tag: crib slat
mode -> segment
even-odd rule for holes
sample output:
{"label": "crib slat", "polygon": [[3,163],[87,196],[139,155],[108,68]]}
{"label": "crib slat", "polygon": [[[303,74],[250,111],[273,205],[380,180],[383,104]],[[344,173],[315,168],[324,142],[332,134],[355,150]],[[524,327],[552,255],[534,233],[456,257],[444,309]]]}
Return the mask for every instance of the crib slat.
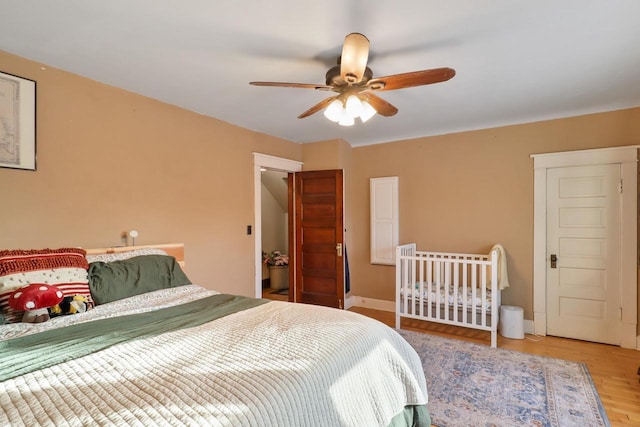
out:
{"label": "crib slat", "polygon": [[462,320],[464,324],[468,323],[467,315],[468,311],[467,291],[468,287],[468,276],[469,264],[462,264],[463,272],[463,284],[462,293],[463,313],[462,311],[463,320]]}
{"label": "crib slat", "polygon": [[402,287],[404,290],[404,302],[403,311],[408,314],[411,312],[408,310],[409,293],[413,291],[410,287],[410,269],[409,267],[411,262],[414,262],[409,259],[403,259],[404,275],[404,281]]}
{"label": "crib slat", "polygon": [[471,301],[471,318],[472,316],[471,323],[473,324],[477,324],[477,320],[476,297],[476,291],[478,284],[478,268],[477,264],[472,266]]}
{"label": "crib slat", "polygon": [[458,313],[459,309],[458,296],[458,289],[460,284],[459,281],[459,271],[462,265],[463,264],[456,263],[453,267],[454,278],[453,279],[453,320],[458,323]]}
{"label": "crib slat", "polygon": [[445,320],[449,320],[449,302],[450,290],[451,262],[444,262],[443,265],[445,272],[444,284],[445,296],[444,294],[443,308],[444,312],[443,312]]}
{"label": "crib slat", "polygon": [[428,319],[433,317],[432,311],[433,303],[432,293],[433,275],[433,262],[431,258],[427,258],[427,283],[428,287],[427,292],[427,299],[428,297],[427,303]]}
{"label": "crib slat", "polygon": [[413,267],[411,273],[411,279],[410,283],[411,287],[411,313],[415,315],[416,314],[416,291],[415,286],[417,278],[416,276],[417,270],[417,266],[419,262],[420,261],[416,259],[412,261]]}
{"label": "crib slat", "polygon": [[418,277],[418,289],[419,295],[420,313],[420,317],[424,316],[424,259],[422,258],[417,260],[419,272]]}
{"label": "crib slat", "polygon": [[487,300],[487,266],[483,264],[482,269],[482,289],[479,291],[482,296],[482,326],[487,326],[487,306],[486,302]]}
{"label": "crib slat", "polygon": [[441,319],[441,313],[440,308],[442,275],[442,264],[439,259],[435,264],[435,268],[436,272],[435,277],[435,281],[434,286],[435,284],[436,298],[436,311],[435,316],[437,319]]}

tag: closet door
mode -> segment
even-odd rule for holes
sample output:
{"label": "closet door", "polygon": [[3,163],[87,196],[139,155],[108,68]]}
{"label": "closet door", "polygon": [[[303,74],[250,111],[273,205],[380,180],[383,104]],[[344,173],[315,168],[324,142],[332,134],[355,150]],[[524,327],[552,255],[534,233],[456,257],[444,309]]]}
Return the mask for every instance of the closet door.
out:
{"label": "closet door", "polygon": [[547,273],[547,334],[616,345],[620,345],[622,321],[621,288],[621,177],[620,164],[607,164],[547,169],[547,250],[549,254]]}

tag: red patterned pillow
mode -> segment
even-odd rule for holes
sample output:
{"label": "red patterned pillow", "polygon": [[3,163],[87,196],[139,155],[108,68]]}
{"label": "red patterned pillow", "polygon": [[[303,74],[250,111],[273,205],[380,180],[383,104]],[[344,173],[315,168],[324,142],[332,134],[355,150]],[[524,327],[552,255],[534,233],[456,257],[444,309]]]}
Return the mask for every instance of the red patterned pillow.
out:
{"label": "red patterned pillow", "polygon": [[31,283],[44,283],[57,286],[63,292],[64,296],[83,295],[89,300],[88,306],[93,306],[88,283],[86,251],[78,248],[62,248],[58,249],[22,250],[0,250],[0,310],[5,317],[6,321],[12,323],[21,321],[22,313],[10,308],[7,301],[12,292],[16,289]]}

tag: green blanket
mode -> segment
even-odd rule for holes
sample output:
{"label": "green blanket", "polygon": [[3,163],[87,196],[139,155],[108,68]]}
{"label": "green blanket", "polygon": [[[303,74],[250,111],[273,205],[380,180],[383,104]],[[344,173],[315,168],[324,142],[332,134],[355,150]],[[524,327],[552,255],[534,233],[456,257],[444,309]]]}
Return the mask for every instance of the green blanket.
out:
{"label": "green blanket", "polygon": [[395,416],[388,425],[387,427],[431,427],[431,420],[427,405],[409,405],[404,408],[404,410]]}
{"label": "green blanket", "polygon": [[9,379],[86,355],[132,339],[150,337],[163,333],[200,325],[233,313],[254,307],[269,301],[225,294],[218,294],[183,304],[149,312],[103,319],[59,328],[12,339],[0,342],[0,382]]}

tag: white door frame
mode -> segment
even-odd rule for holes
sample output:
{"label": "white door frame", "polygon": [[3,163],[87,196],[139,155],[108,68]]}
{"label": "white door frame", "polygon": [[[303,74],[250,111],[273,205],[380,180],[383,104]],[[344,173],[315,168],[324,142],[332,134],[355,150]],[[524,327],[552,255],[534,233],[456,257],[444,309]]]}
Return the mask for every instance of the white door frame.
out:
{"label": "white door frame", "polygon": [[603,164],[620,164],[624,187],[621,199],[621,293],[622,315],[621,348],[636,348],[638,339],[636,335],[637,319],[637,221],[638,151],[640,144],[631,146],[607,148],[566,152],[537,154],[531,155],[534,160],[534,248],[533,271],[534,299],[533,304],[535,334],[546,335],[546,277],[547,259],[546,236],[546,207],[547,169],[551,168]]}
{"label": "white door frame", "polygon": [[262,233],[261,226],[261,193],[262,189],[261,178],[261,169],[264,168],[286,172],[298,172],[302,171],[303,162],[272,156],[254,152],[254,237],[255,249],[254,253],[255,285],[255,292],[256,298],[262,298],[262,244],[261,237]]}

